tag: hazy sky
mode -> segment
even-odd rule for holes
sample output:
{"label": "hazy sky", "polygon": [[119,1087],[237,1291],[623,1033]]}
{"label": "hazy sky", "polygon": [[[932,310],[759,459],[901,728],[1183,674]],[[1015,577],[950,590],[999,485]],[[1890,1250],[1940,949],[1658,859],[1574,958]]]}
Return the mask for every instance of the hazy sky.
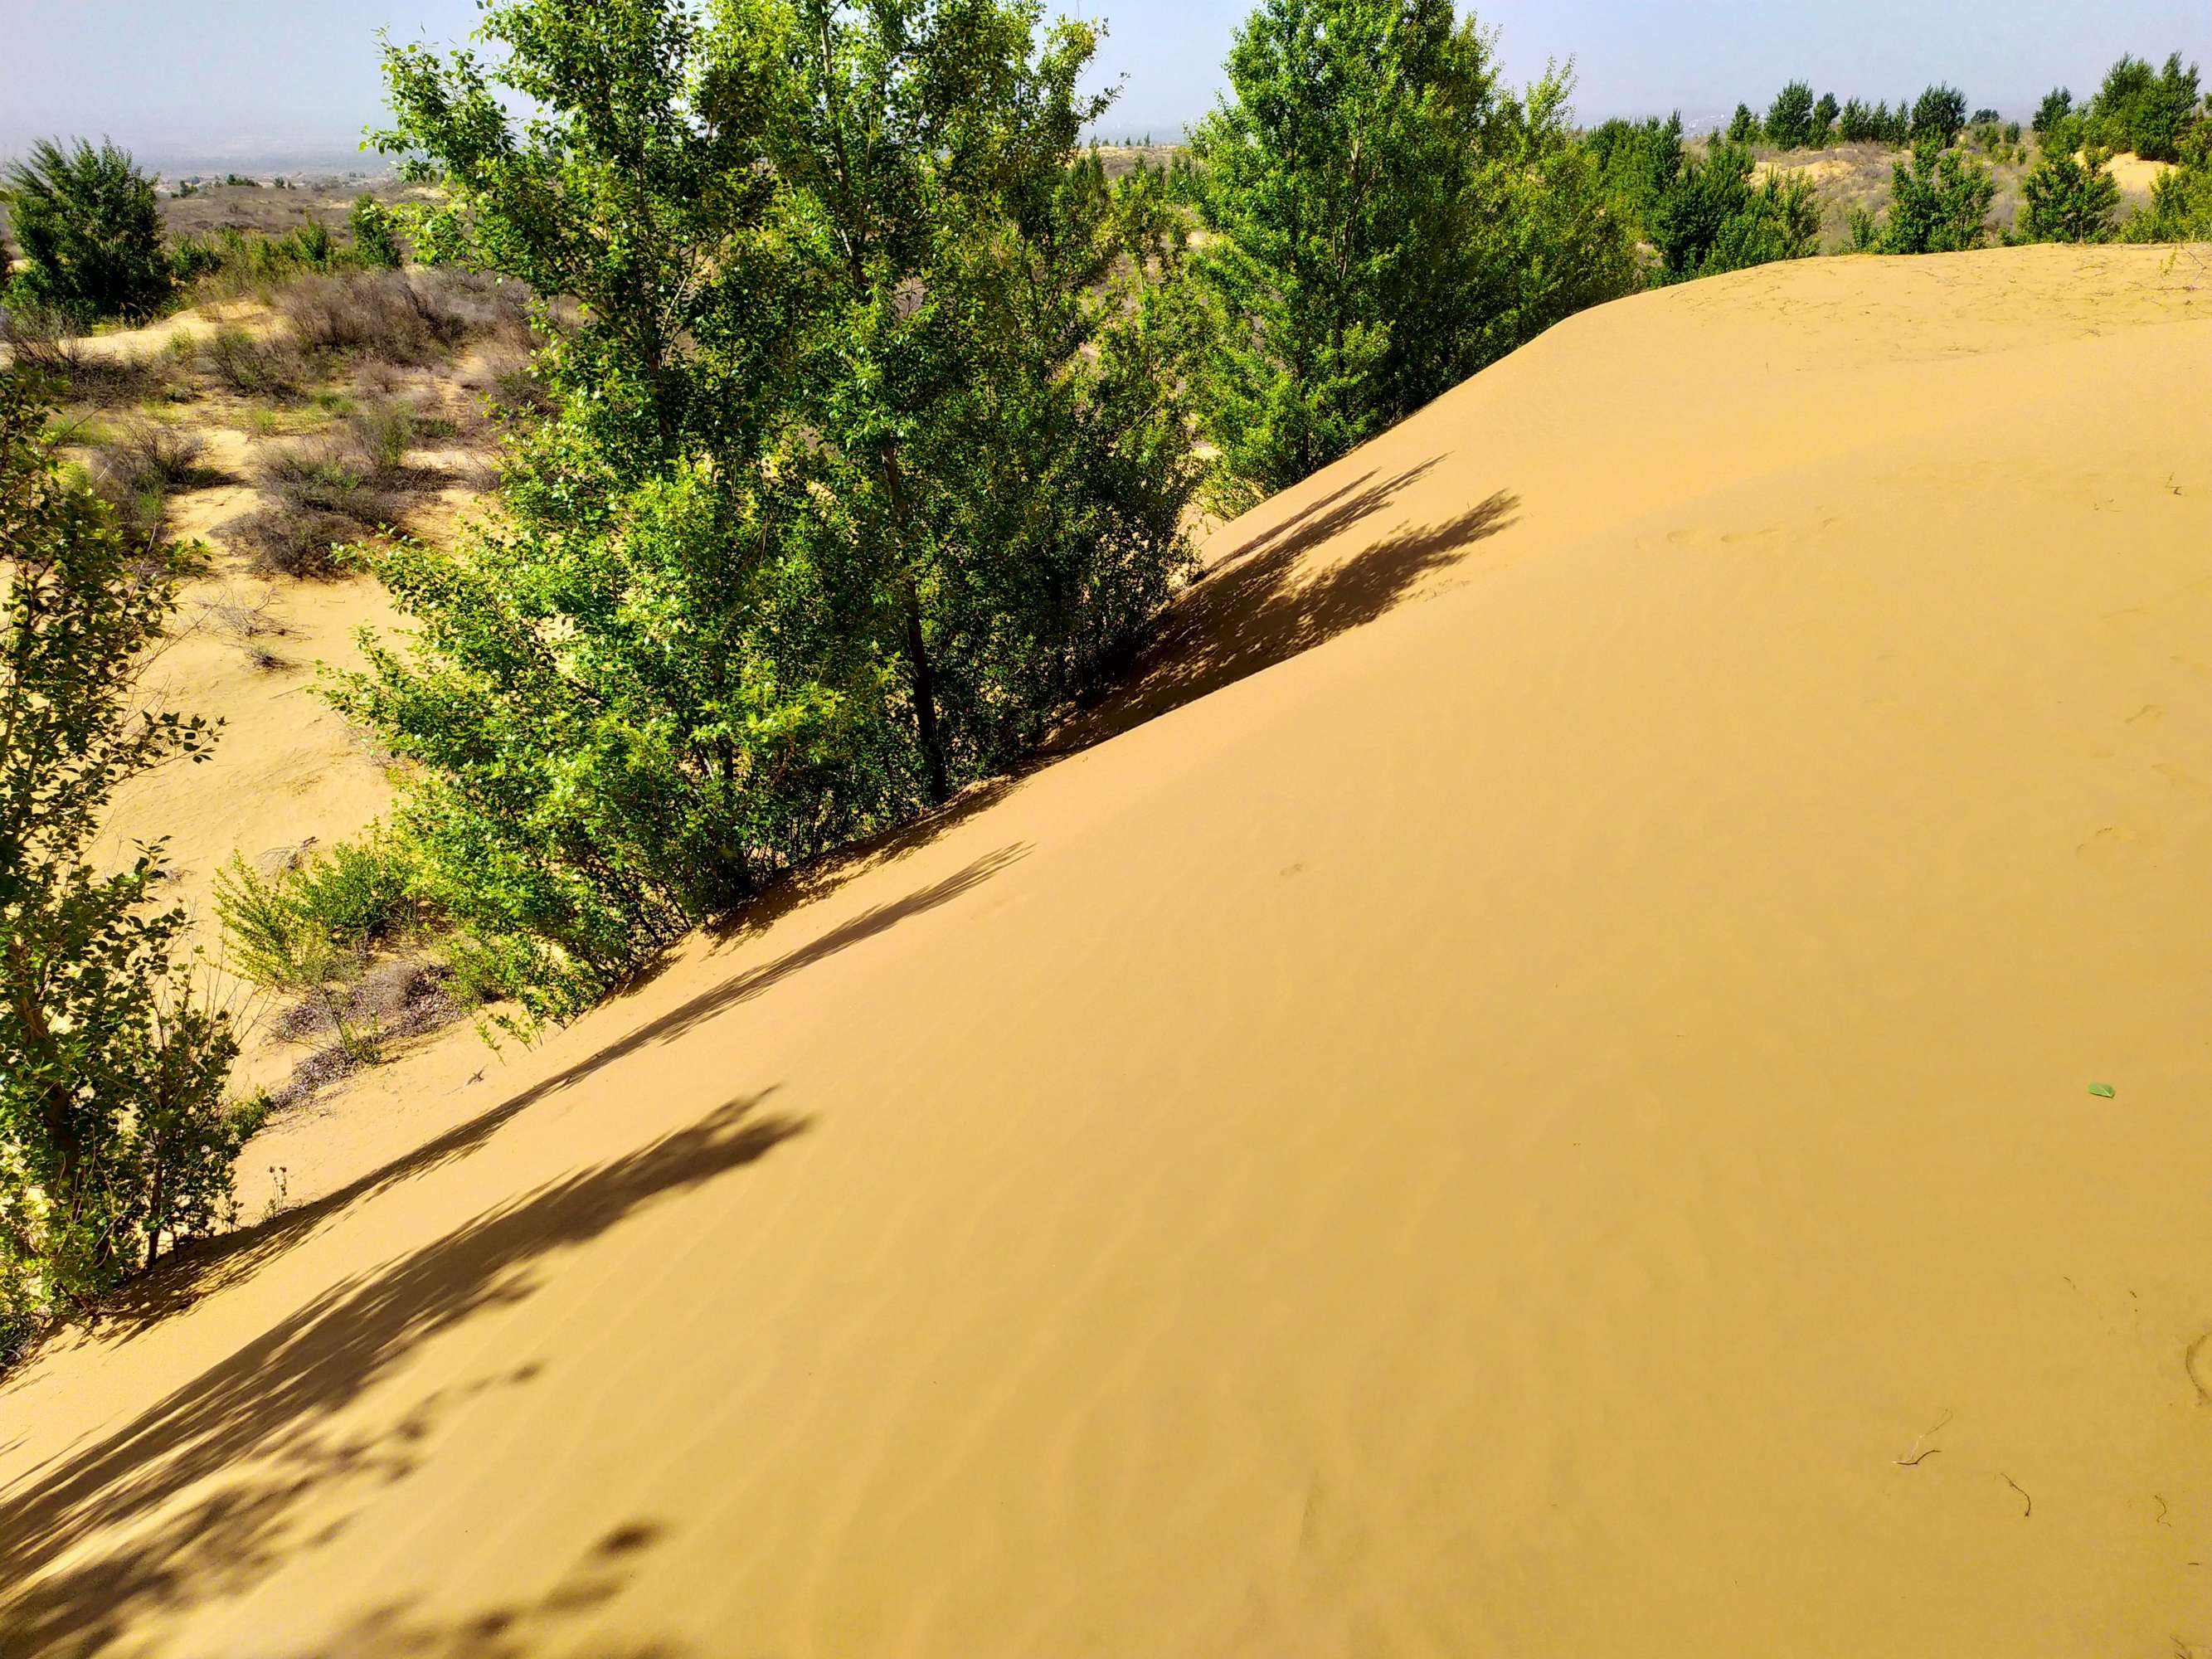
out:
{"label": "hazy sky", "polygon": [[[1576,58],[1581,76],[1577,109],[1585,118],[1681,108],[1691,117],[1725,112],[1741,97],[1761,105],[1784,81],[1799,73],[1839,94],[1894,99],[1939,77],[1960,82],[1972,101],[2019,112],[2057,82],[2082,91],[2124,50],[2158,58],[2174,49],[2212,63],[2212,0],[1490,0],[1479,15],[1501,33],[1504,62],[1517,78],[1540,71],[1547,58]],[[380,26],[399,39],[456,40],[473,26],[474,0],[0,0],[0,150],[47,131],[106,133],[157,156],[205,161],[283,149],[334,157],[349,150],[380,101],[372,40]],[[1102,70],[1125,78],[1122,100],[1105,131],[1167,137],[1211,105],[1231,30],[1250,0],[1066,0],[1070,8],[1109,21]]]}

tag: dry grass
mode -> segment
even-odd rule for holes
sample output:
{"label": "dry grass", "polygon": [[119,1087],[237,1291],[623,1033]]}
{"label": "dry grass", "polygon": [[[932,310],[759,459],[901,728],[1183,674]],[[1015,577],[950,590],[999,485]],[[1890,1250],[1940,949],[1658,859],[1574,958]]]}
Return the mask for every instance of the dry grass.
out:
{"label": "dry grass", "polygon": [[525,299],[519,286],[451,270],[357,271],[305,276],[288,285],[275,296],[276,307],[302,349],[341,356],[362,356],[394,365],[424,365],[448,359],[470,338],[489,338],[526,346],[532,337]]}

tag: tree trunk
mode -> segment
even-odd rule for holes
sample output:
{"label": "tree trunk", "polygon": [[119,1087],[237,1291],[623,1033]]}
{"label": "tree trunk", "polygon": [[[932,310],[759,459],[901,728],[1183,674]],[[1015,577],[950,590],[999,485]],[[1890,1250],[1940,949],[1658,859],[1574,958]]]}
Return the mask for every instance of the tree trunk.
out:
{"label": "tree trunk", "polygon": [[909,575],[904,585],[903,599],[906,614],[906,646],[919,738],[927,766],[930,798],[934,804],[942,804],[951,797],[949,773],[938,721],[933,673],[924,635],[917,584]]}
{"label": "tree trunk", "polygon": [[907,509],[902,477],[895,447],[886,441],[879,452],[897,543],[896,554],[903,567],[899,592],[904,610],[905,647],[918,735],[926,766],[929,796],[933,804],[943,805],[951,795],[949,768],[938,715],[933,677],[924,631],[918,579],[911,567]]}

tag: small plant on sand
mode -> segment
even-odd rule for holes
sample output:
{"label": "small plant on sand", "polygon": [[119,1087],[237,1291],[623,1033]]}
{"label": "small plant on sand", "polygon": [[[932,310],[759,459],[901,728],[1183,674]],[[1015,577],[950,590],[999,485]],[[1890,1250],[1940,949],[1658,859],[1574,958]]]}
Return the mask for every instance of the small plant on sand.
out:
{"label": "small plant on sand", "polygon": [[140,845],[124,869],[101,871],[87,860],[117,787],[165,762],[202,758],[216,736],[207,721],[137,706],[137,670],[163,633],[175,600],[177,575],[167,550],[132,547],[116,529],[108,508],[65,475],[40,434],[46,413],[18,376],[0,373],[0,565],[10,573],[0,604],[0,1349],[16,1342],[41,1318],[80,1306],[174,1243],[206,1234],[226,1218],[232,1164],[252,1121],[224,1103],[223,1085],[236,1047],[225,1017],[200,1001],[174,956],[185,915],[151,902],[162,861],[161,843]]}
{"label": "small plant on sand", "polygon": [[378,949],[393,941],[422,916],[404,860],[391,840],[373,829],[363,839],[309,853],[264,876],[238,854],[216,878],[216,909],[225,934],[227,961],[237,972],[265,988],[304,999],[327,1024],[347,1060],[356,1065],[380,1061],[382,1039],[374,1026],[356,1023],[343,987],[358,976]]}

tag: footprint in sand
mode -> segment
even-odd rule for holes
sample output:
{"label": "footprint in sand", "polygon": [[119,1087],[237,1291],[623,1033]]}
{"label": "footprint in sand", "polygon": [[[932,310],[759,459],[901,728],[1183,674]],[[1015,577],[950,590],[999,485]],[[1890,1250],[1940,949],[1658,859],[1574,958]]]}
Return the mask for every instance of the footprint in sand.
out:
{"label": "footprint in sand", "polygon": [[2134,830],[2124,825],[2109,824],[2100,828],[2076,848],[2077,856],[2094,864],[2113,865],[2130,861],[2149,849]]}

